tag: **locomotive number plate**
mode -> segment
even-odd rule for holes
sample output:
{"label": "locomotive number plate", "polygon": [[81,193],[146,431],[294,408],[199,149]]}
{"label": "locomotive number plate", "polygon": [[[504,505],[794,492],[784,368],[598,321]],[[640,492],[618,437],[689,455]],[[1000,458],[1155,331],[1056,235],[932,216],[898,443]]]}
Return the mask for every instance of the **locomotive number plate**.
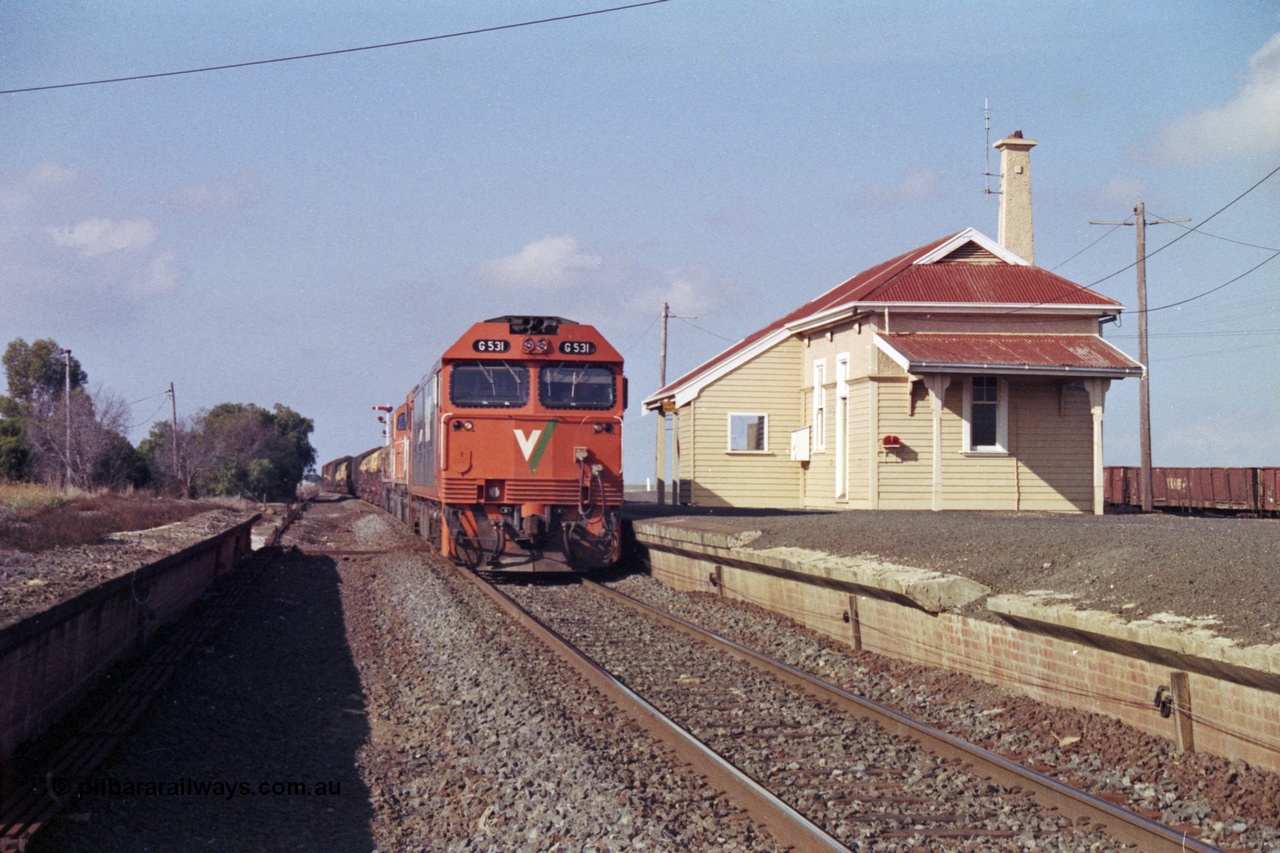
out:
{"label": "locomotive number plate", "polygon": [[473,351],[484,353],[502,353],[507,352],[510,348],[510,341],[502,339],[481,339],[473,341]]}
{"label": "locomotive number plate", "polygon": [[572,355],[589,355],[594,354],[596,350],[596,346],[593,342],[587,341],[562,341],[559,345],[559,350],[561,354]]}

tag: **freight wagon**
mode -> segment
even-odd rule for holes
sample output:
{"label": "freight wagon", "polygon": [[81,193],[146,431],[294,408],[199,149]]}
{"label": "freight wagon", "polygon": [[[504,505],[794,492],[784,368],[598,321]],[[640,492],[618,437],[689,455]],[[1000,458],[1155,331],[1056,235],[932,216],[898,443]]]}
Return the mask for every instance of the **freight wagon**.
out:
{"label": "freight wagon", "polygon": [[[1280,513],[1280,467],[1152,467],[1152,504],[1155,508],[1190,512],[1195,511],[1227,512],[1244,515],[1274,516]],[[1141,507],[1140,468],[1135,466],[1108,466],[1105,470],[1105,502],[1112,507]]]}

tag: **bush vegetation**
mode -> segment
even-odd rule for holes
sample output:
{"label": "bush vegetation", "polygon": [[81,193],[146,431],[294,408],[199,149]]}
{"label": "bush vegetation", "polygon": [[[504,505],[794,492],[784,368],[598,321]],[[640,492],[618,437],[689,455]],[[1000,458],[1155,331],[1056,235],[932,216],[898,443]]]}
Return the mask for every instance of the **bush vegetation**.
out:
{"label": "bush vegetation", "polygon": [[72,495],[34,484],[0,484],[0,548],[31,552],[96,543],[109,533],[143,530],[175,522],[218,507],[214,502],[156,499],[149,495],[125,495],[108,492]]}
{"label": "bush vegetation", "polygon": [[148,488],[155,492],[188,497],[241,496],[252,499],[289,500],[316,458],[309,439],[314,423],[281,403],[268,410],[254,404],[223,403],[176,422],[157,422],[136,449],[124,436],[130,420],[126,404],[101,390],[86,391],[87,375],[80,363],[51,338],[28,343],[20,338],[11,341],[2,355],[9,394],[0,398],[0,481],[18,481],[70,488],[127,491]]}

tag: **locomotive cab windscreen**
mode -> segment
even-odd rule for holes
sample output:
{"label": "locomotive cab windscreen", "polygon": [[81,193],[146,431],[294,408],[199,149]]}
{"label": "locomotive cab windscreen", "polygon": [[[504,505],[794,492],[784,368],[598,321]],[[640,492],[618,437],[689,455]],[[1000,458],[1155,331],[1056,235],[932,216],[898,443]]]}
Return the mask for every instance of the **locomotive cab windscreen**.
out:
{"label": "locomotive cab windscreen", "polygon": [[453,404],[460,407],[522,408],[529,400],[529,370],[524,364],[502,361],[475,361],[454,364],[450,370],[450,399]]}
{"label": "locomotive cab windscreen", "polygon": [[539,402],[548,409],[611,409],[616,400],[616,384],[613,370],[606,366],[575,363],[557,365],[546,365],[539,368]]}

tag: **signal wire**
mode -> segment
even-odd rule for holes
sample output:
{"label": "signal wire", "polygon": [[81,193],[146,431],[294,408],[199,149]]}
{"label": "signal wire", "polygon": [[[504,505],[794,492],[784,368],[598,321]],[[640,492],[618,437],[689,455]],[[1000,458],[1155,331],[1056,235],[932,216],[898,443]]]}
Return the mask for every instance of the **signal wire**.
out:
{"label": "signal wire", "polygon": [[683,320],[682,321],[696,329],[721,340],[736,344],[736,340],[721,335],[710,331],[689,321],[689,319],[684,317],[677,317],[673,316],[673,319]]}
{"label": "signal wire", "polygon": [[1183,305],[1217,292],[1250,274],[1280,256],[1280,249],[1267,258],[1239,275],[1215,287],[1191,297],[1179,301],[1156,307],[1146,309],[1147,314]]}
{"label": "signal wire", "polygon": [[1125,224],[1127,223],[1115,225],[1101,236],[1083,248],[1050,269],[1051,273],[1055,271],[1099,243]]}
{"label": "signal wire", "polygon": [[539,19],[385,43],[281,57],[180,70],[76,82],[0,90],[0,95],[4,95],[136,81],[234,69],[333,56],[496,32],[511,29],[559,22],[664,3],[669,0],[646,0],[626,5]]}
{"label": "signal wire", "polygon": [[[1156,249],[1147,253],[1145,257],[1150,258],[1168,248],[1193,233],[1198,233],[1202,227],[1248,195],[1279,172],[1280,166],[1277,166],[1255,183],[1194,227],[1187,228],[1183,233]],[[1061,297],[1010,310],[1004,314],[1012,314],[1060,301],[1074,293],[1093,288],[1102,283],[1136,266],[1139,261],[1135,261],[1087,285],[1078,285]],[[1216,288],[1183,301],[1191,301],[1218,290],[1258,268],[1254,267],[1242,275]],[[1148,312],[1165,308],[1184,303],[1175,303],[1158,309],[1148,309]],[[1262,263],[1267,263],[1276,256],[1273,256]]]}

